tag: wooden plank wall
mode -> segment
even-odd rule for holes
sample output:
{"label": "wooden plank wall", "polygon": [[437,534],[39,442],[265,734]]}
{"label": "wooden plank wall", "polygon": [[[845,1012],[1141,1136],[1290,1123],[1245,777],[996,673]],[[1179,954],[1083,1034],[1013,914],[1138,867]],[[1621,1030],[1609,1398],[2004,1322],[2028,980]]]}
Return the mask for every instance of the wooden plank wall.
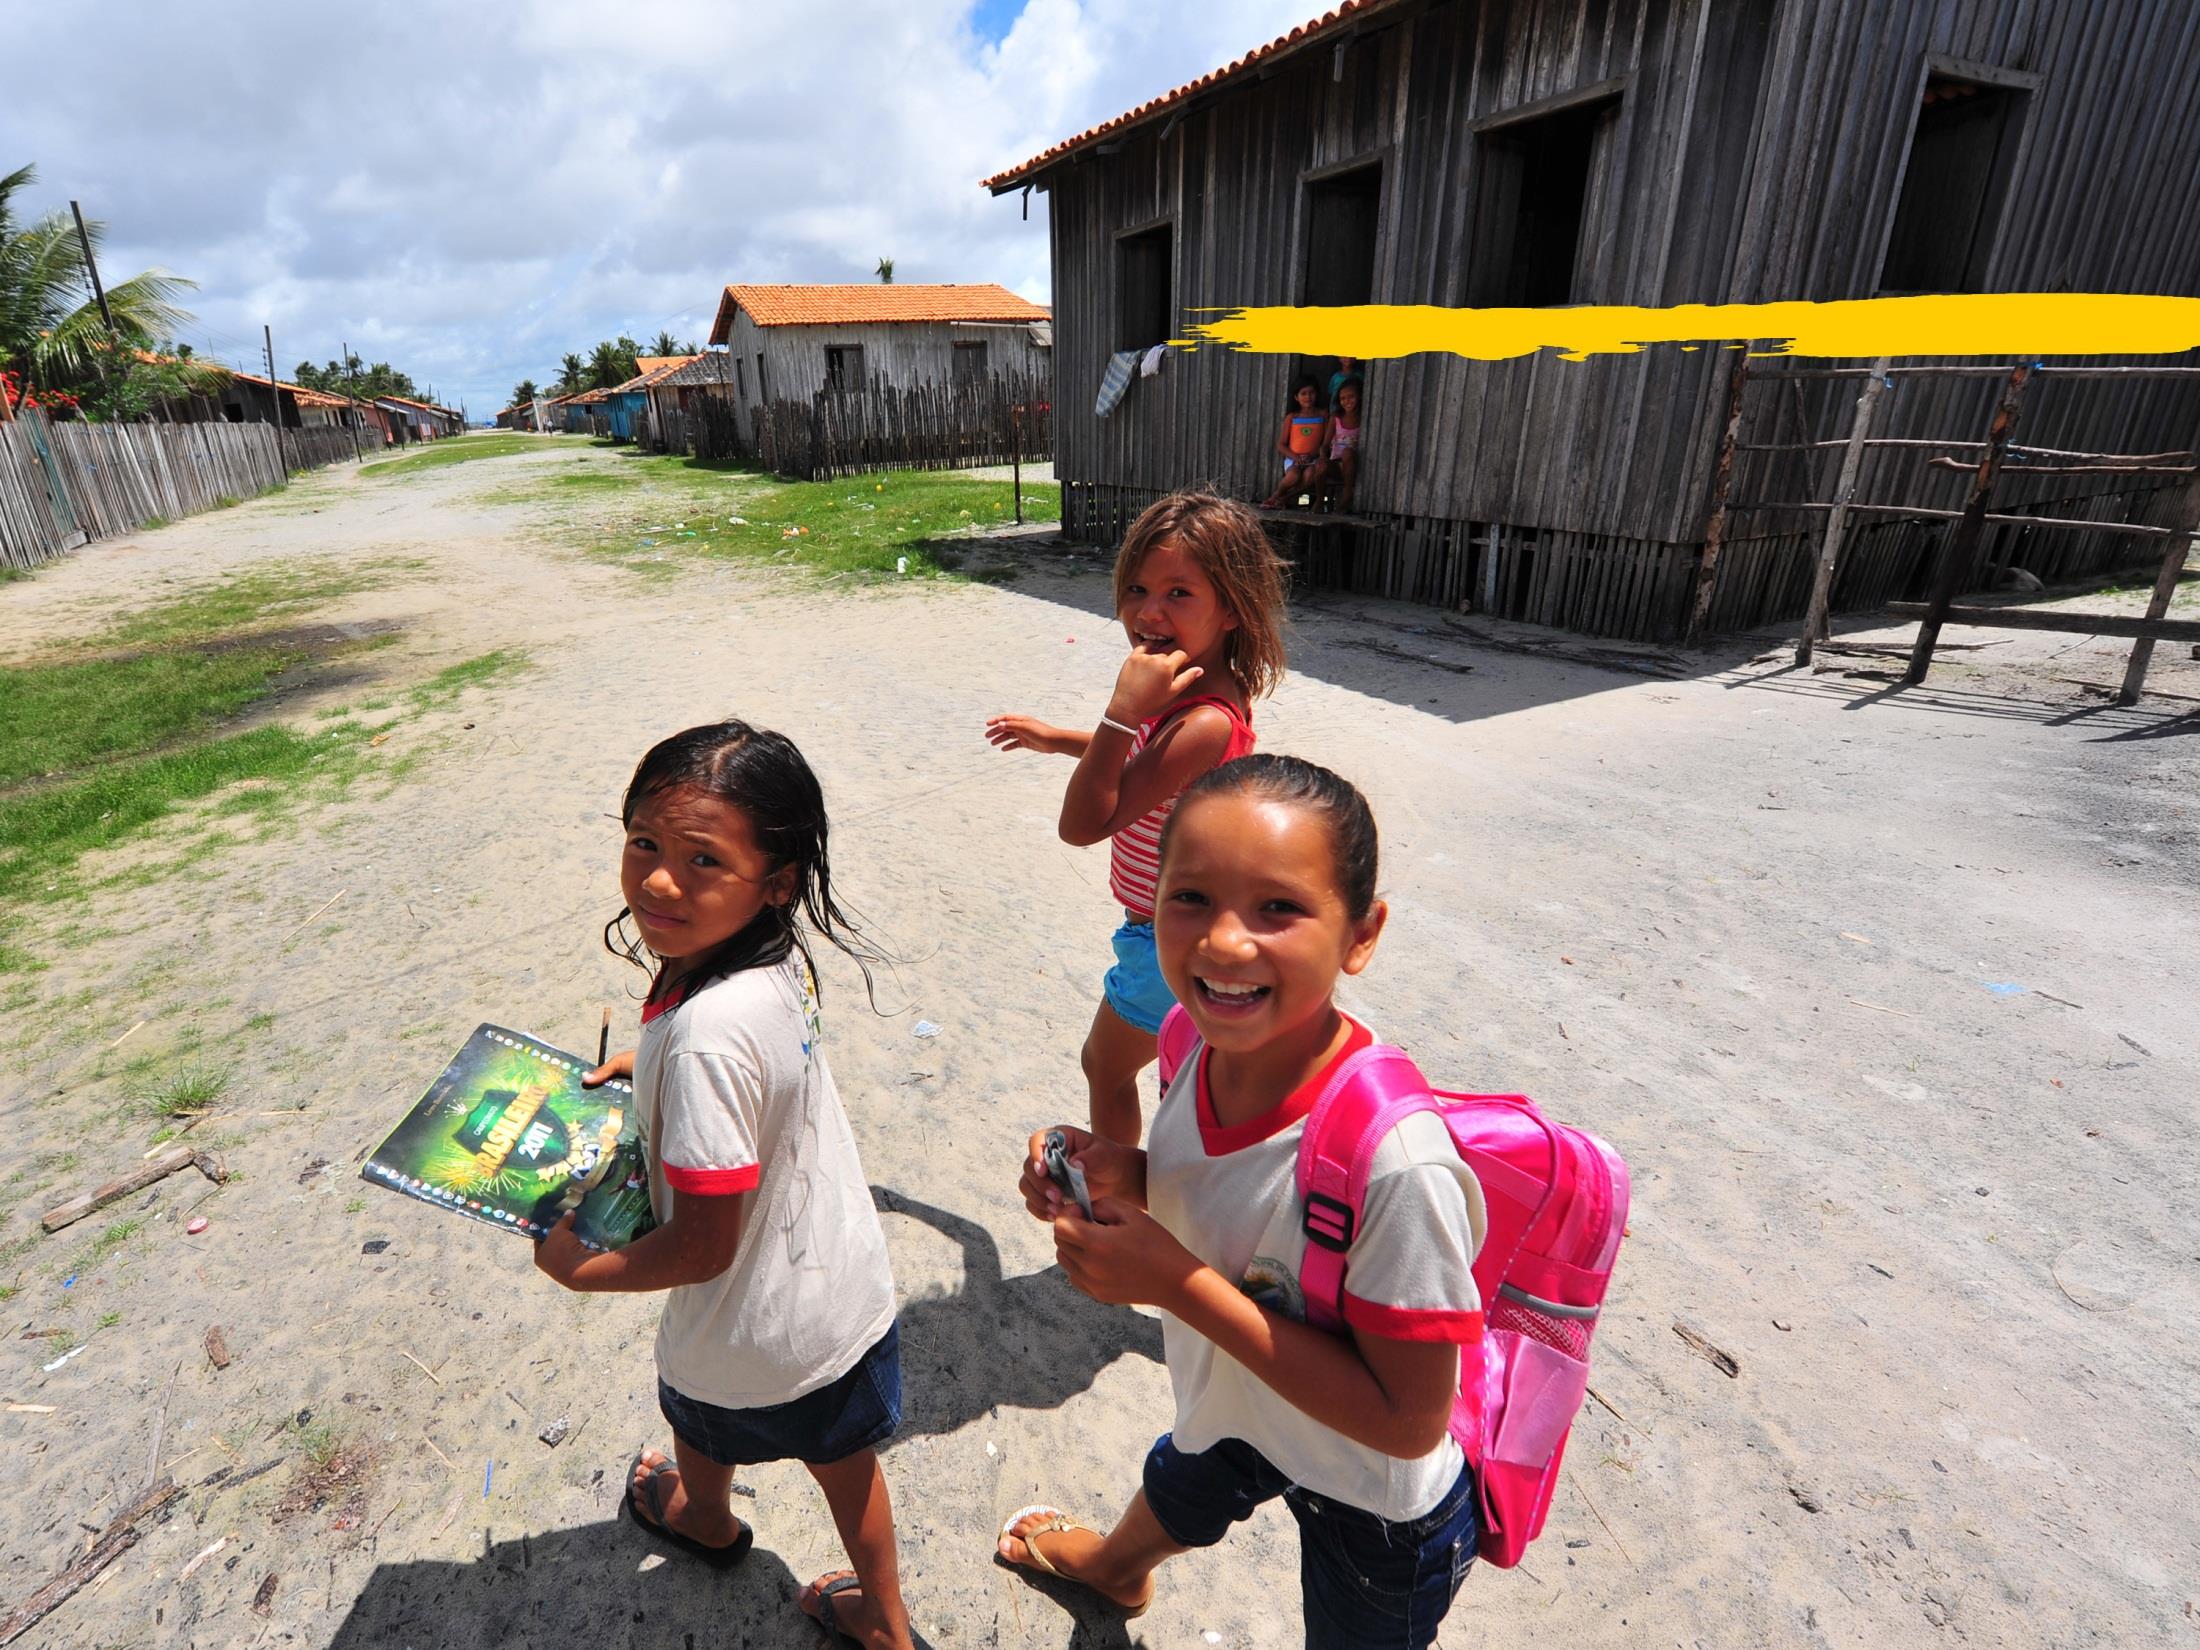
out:
{"label": "wooden plank wall", "polygon": [[[281,431],[269,424],[49,423],[37,412],[25,412],[13,423],[0,423],[0,563],[28,570],[89,539],[117,536],[283,487],[288,472],[354,459],[351,431],[331,429]],[[42,438],[53,463],[50,473],[35,446]]]}
{"label": "wooden plank wall", "polygon": [[[1188,107],[1164,140],[1160,120],[1048,173],[1061,422],[1058,463],[1071,530],[1103,537],[1144,499],[1202,482],[1248,498],[1266,492],[1292,361],[1212,349],[1171,353],[1158,379],[1137,380],[1109,419],[1088,411],[1114,344],[1117,235],[1169,223],[1178,311],[1301,300],[1306,173],[1359,160],[1383,164],[1375,297],[1384,303],[1463,303],[1475,253],[1475,119],[1617,79],[1623,101],[1601,137],[1575,282],[1578,301],[1653,305],[1872,295],[1930,54],[2037,74],[1987,282],[1989,289],[2200,292],[2200,176],[2189,135],[2200,125],[2200,8],[2182,0],[1435,0],[1382,12],[1339,49],[1325,42]],[[1503,614],[1618,635],[1671,635],[1681,616],[1670,567],[1700,547],[1727,355],[1662,346],[1634,356],[1482,363],[1426,355],[1369,364],[1358,510],[1392,525],[1366,536],[1355,579],[1382,589],[1428,554],[1469,564],[1409,585],[1486,589]],[[2019,437],[2035,445],[2124,451],[2186,448],[2200,427],[2200,386],[2126,380],[2065,380],[2042,386]],[[1790,518],[1742,522],[1713,614],[1742,625],[1802,611],[1818,524]],[[1910,382],[1882,408],[1882,433],[1977,440],[1993,396],[1990,380]],[[1859,495],[1938,505],[1961,491],[1961,478],[1875,455]],[[1835,599],[1849,607],[1902,584],[1928,538],[1876,529],[1867,539],[1890,560],[1878,575],[1844,574]],[[1855,391],[1785,387],[1787,434],[1839,435]],[[1742,482],[1767,497],[1825,497],[1833,459],[1753,465]],[[2040,541],[1999,552],[2063,567],[2129,551]],[[1594,579],[1554,570],[1604,556],[1629,564]],[[2003,495],[2014,508],[2050,484],[2029,477]],[[2146,507],[2101,484],[2094,508]]]}

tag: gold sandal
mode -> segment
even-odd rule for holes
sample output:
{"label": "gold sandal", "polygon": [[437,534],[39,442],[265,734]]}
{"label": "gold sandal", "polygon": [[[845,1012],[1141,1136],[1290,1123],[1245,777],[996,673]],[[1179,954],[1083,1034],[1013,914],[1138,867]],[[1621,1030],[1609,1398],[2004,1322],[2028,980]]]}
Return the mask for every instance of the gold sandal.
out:
{"label": "gold sandal", "polygon": [[[1035,1544],[1035,1538],[1041,1535],[1075,1530],[1100,1535],[1090,1526],[1070,1519],[1058,1509],[1048,1504],[1033,1504],[1017,1510],[1005,1520],[1000,1532],[1000,1539],[1015,1539],[1022,1543],[1031,1565],[1020,1565],[1000,1554],[997,1540],[995,1557],[1010,1568],[1034,1568],[1050,1577],[1088,1588],[1105,1601],[1123,1611],[1125,1620],[1136,1619],[1146,1613],[1152,1602],[1152,1598],[1134,1608],[1119,1605],[1088,1583],[1061,1573]],[[1019,1536],[1013,1526],[1034,1514],[1050,1515],[1044,1522]]]}

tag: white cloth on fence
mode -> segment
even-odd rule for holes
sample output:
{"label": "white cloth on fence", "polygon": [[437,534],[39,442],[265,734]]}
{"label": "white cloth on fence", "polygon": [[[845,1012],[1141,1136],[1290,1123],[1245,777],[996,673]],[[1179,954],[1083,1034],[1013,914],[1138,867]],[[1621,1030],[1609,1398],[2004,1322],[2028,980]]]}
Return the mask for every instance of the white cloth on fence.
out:
{"label": "white cloth on fence", "polygon": [[1157,344],[1146,352],[1140,366],[1140,376],[1150,378],[1158,375],[1167,348],[1166,344]]}
{"label": "white cloth on fence", "polygon": [[1139,350],[1124,350],[1111,354],[1094,407],[1095,417],[1108,417],[1121,400],[1130,383],[1141,354]]}

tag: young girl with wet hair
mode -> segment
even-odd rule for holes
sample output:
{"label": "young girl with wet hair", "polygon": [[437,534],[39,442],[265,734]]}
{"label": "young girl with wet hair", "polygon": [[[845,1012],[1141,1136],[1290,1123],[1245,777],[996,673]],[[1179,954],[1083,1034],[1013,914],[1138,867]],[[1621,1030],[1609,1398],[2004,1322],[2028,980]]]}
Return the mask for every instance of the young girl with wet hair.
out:
{"label": "young girl with wet hair", "polygon": [[1283,676],[1283,567],[1257,518],[1244,504],[1204,492],[1176,492],[1154,503],[1135,520],[1115,561],[1115,609],[1131,646],[1106,707],[1093,731],[1059,728],[1022,715],[994,716],[985,733],[995,746],[1076,757],[1060,814],[1059,835],[1074,846],[1111,843],[1110,889],[1124,917],[1112,940],[1115,957],[1081,1055],[1093,1133],[1133,1146],[1142,1135],[1137,1076],[1156,1056],[1156,1032],[1175,999],[1154,962],[1154,890],[1161,834],[1180,792],[1202,774],[1253,749],[1250,704],[1275,688]]}
{"label": "young girl with wet hair", "polygon": [[729,1506],[736,1467],[798,1458],[821,1487],[853,1566],[805,1587],[801,1608],[861,1644],[910,1650],[889,1499],[875,1450],[900,1421],[900,1380],[894,1294],[882,1230],[824,1054],[810,943],[819,936],[869,967],[880,955],[855,935],[832,890],[824,798],[809,765],[786,737],[729,720],[676,733],[645,754],[623,798],[622,909],[604,933],[608,947],[652,973],[639,1045],[589,1074],[588,1083],[630,1074],[657,1225],[622,1250],[591,1252],[564,1219],[538,1246],[537,1266],[569,1290],[664,1292],[656,1349],[660,1408],[673,1434],[674,1457],[644,1449],[627,1473],[628,1516],[667,1544],[719,1568],[745,1557],[754,1534]]}
{"label": "young girl with wet hair", "polygon": [[1432,1641],[1477,1550],[1475,1478],[1449,1428],[1464,1345],[1479,1340],[1482,1310],[1470,1268],[1486,1226],[1481,1190],[1435,1112],[1410,1114],[1376,1146],[1360,1219],[1348,1242],[1341,1335],[1309,1327],[1298,1275],[1307,1240],[1295,1166],[1304,1124],[1324,1086],[1374,1034],[1335,1005],[1336,982],[1367,967],[1383,928],[1376,826],[1360,792],[1331,772],[1292,757],[1262,755],[1228,763],[1185,790],[1164,840],[1156,931],[1161,967],[1201,1039],[1173,1076],[1145,1152],[1063,1128],[1093,1202],[1088,1221],[1047,1175],[1044,1130],[1027,1144],[1019,1188],[1031,1213],[1053,1223],[1058,1257],[1074,1284],[1099,1301],[1160,1307],[1176,1420],[1146,1455],[1141,1490],[1105,1536],[1044,1505],[1012,1513],[996,1542],[1001,1561],[1081,1582],[1133,1615],[1152,1601],[1154,1570],[1171,1555],[1217,1543],[1262,1502],[1281,1496],[1299,1526],[1306,1645],[1420,1650]]}

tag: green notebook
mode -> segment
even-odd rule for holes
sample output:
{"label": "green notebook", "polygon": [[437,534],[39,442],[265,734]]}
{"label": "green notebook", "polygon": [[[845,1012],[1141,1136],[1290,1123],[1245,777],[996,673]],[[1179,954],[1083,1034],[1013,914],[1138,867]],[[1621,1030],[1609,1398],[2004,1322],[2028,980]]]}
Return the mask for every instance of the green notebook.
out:
{"label": "green notebook", "polygon": [[540,1238],[568,1212],[576,1213],[576,1235],[593,1249],[617,1249],[654,1226],[646,1165],[640,1152],[630,1083],[618,1079],[587,1090],[579,1082],[592,1063],[518,1032],[486,1023],[477,1029],[419,1101],[362,1166],[362,1178],[462,1214]]}

